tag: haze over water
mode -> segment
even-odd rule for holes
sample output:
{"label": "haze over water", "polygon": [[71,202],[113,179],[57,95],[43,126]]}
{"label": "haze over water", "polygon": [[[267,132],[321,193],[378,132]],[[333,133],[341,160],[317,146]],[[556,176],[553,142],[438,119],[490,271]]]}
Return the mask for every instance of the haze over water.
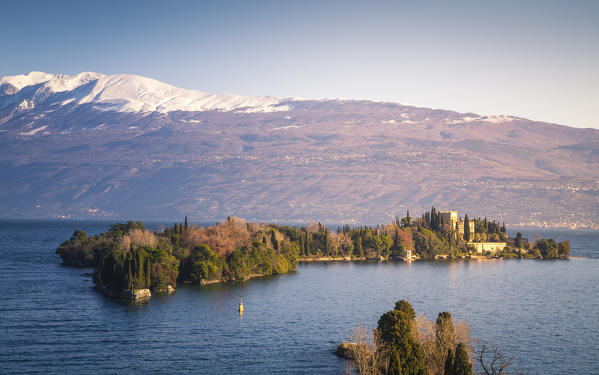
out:
{"label": "haze over water", "polygon": [[[174,296],[154,296],[145,304],[128,304],[109,299],[92,289],[91,270],[63,267],[54,250],[78,228],[91,233],[106,231],[107,222],[47,221],[4,221],[0,222],[0,352],[1,373],[108,373],[123,372],[146,373],[274,373],[337,374],[343,371],[345,362],[331,353],[339,342],[347,339],[352,327],[362,323],[372,329],[381,314],[392,308],[394,301],[407,298],[417,310],[434,319],[439,311],[450,311],[454,317],[467,321],[480,343],[497,343],[507,354],[516,358],[516,367],[534,374],[589,374],[595,372],[596,347],[599,334],[599,263],[598,232],[519,229],[525,237],[534,238],[535,233],[572,242],[572,255],[586,257],[562,261],[515,260],[474,262],[359,263],[303,264],[292,274],[231,285],[180,286]],[[236,311],[240,293],[245,297],[246,313],[240,318]]]}

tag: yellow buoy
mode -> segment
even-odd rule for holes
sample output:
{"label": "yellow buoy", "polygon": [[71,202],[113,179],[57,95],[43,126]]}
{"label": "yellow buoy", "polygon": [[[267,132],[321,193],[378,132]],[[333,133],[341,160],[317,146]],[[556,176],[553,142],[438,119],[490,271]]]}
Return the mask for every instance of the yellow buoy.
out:
{"label": "yellow buoy", "polygon": [[243,302],[241,297],[240,295],[239,310],[239,314],[242,315],[244,311],[244,309]]}

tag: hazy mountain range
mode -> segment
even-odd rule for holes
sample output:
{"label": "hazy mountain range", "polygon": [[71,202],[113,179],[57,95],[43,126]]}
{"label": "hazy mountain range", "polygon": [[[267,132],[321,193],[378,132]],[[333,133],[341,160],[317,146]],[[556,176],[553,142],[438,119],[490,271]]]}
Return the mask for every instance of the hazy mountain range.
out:
{"label": "hazy mountain range", "polygon": [[442,209],[456,209],[471,216],[487,215],[510,224],[599,226],[599,130],[574,128],[508,116],[484,116],[384,102],[345,100],[316,100],[212,94],[178,88],[141,76],[86,73],[70,76],[33,72],[28,75],[0,77],[0,217],[104,217],[170,220],[186,215],[197,220],[216,220],[233,214],[252,220],[292,222],[311,220],[326,222],[382,223],[410,209],[413,216],[434,205]]}

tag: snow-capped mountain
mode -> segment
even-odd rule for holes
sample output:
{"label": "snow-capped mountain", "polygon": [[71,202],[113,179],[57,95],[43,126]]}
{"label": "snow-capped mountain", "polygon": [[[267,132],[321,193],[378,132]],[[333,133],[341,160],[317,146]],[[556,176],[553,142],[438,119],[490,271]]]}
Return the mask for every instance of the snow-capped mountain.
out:
{"label": "snow-capped mountain", "polygon": [[33,72],[27,75],[0,77],[0,217],[86,217],[95,216],[165,220],[183,217],[212,220],[237,215],[253,220],[382,223],[406,211],[420,212],[434,206],[454,209],[473,217],[485,214],[512,224],[546,225],[599,225],[599,130],[579,129],[503,115],[490,116],[433,109],[393,103],[333,99],[309,100],[213,94],[181,89],[148,78],[132,75],[105,76],[99,73],[82,73],[71,76]]}
{"label": "snow-capped mountain", "polygon": [[56,106],[92,104],[99,110],[126,112],[156,112],[165,113],[175,111],[206,111],[210,110],[250,112],[268,112],[289,110],[290,99],[282,99],[271,97],[249,97],[227,94],[211,94],[193,90],[181,89],[152,79],[130,74],[120,74],[107,76],[99,73],[85,72],[73,76],[38,72],[32,72],[26,75],[7,76],[0,78],[0,95],[12,96],[2,104],[16,104],[19,109],[30,109],[39,103],[48,106]]}

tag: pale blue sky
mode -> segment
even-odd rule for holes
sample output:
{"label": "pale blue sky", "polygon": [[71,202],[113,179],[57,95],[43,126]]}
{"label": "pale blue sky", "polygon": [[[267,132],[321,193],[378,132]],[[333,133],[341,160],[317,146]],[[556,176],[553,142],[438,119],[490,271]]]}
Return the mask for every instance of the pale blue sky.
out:
{"label": "pale blue sky", "polygon": [[33,70],[71,74],[83,71],[98,71],[106,74],[133,73],[157,79],[181,87],[210,92],[319,98],[336,97],[395,101],[483,114],[505,114],[581,127],[599,127],[599,1],[235,1],[93,1],[21,1],[3,2],[0,44],[0,75],[23,74]]}

